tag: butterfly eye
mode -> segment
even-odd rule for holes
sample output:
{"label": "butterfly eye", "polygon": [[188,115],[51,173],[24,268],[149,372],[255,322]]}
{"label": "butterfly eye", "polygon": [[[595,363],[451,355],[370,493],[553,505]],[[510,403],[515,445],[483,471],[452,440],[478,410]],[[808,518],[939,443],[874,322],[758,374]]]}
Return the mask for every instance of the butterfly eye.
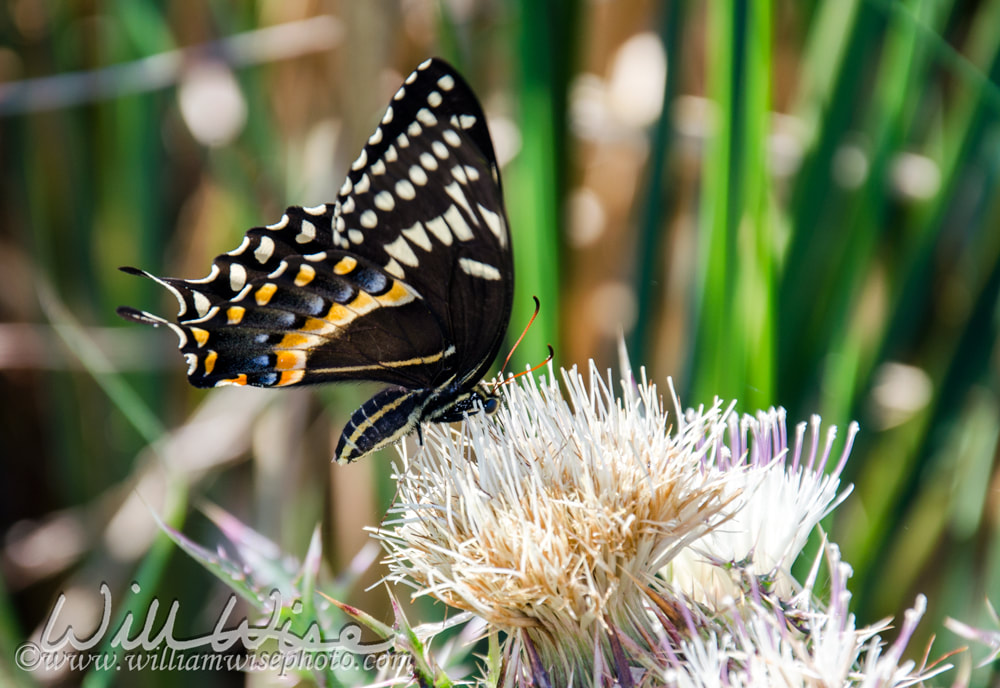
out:
{"label": "butterfly eye", "polygon": [[496,412],[499,406],[499,402],[498,398],[494,397],[488,397],[483,400],[483,406],[484,412],[488,415],[492,414]]}

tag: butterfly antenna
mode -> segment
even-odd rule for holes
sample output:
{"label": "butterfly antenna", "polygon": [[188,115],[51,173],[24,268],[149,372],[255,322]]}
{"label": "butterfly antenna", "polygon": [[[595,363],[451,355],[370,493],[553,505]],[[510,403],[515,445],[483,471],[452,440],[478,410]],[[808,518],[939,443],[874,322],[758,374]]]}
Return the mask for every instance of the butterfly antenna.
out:
{"label": "butterfly antenna", "polygon": [[549,363],[554,358],[554,351],[552,346],[549,343],[547,346],[549,353],[546,359],[528,370],[522,371],[500,382],[495,384],[494,392],[497,387],[508,384],[517,378],[535,371]]}
{"label": "butterfly antenna", "polygon": [[533,323],[539,312],[540,308],[540,302],[536,295],[532,297],[535,302],[535,308],[534,312],[526,326],[506,357],[499,374],[501,378],[506,367],[514,352],[521,342]]}
{"label": "butterfly antenna", "polygon": [[506,357],[499,374],[500,381],[493,383],[493,393],[500,387],[521,376],[534,371],[550,362],[554,356],[554,351],[551,345],[547,345],[549,352],[548,356],[544,361],[528,370],[520,372],[505,380],[503,378],[503,373],[514,352],[521,342],[533,323],[539,312],[540,308],[540,301],[536,296],[532,296],[535,302],[535,309],[526,326]]}

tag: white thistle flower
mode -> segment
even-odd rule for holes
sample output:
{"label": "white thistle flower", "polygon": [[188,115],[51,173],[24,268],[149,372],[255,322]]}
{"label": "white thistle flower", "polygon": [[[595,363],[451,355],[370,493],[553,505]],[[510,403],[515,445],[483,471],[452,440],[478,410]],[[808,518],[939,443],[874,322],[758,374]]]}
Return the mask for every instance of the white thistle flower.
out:
{"label": "white thistle flower", "polygon": [[423,447],[413,454],[401,449],[397,504],[374,534],[387,550],[388,579],[484,619],[490,632],[504,634],[502,677],[489,685],[597,685],[616,679],[620,685],[735,686],[908,685],[929,674],[901,661],[896,643],[883,655],[877,627],[857,630],[847,609],[849,569],[831,544],[823,548],[833,583],[830,600],[821,603],[812,593],[819,559],[804,586],[793,579],[789,570],[816,524],[848,494],[839,490],[839,477],[857,429],[853,423],[837,465],[826,475],[834,437],[832,430],[821,448],[819,418],[813,419],[808,447],[803,423],[788,448],[782,409],[741,418],[718,403],[671,421],[653,384],[625,384],[619,397],[591,363],[589,387],[575,369],[562,372],[562,389],[552,375],[538,383],[529,375],[507,386],[506,403],[494,416],[476,415],[457,427],[425,426]]}
{"label": "white thistle flower", "polygon": [[704,467],[705,471],[726,473],[727,493],[733,497],[732,517],[675,558],[670,569],[671,580],[694,599],[713,605],[735,594],[737,584],[727,572],[725,564],[739,562],[742,572],[765,578],[788,595],[795,587],[788,570],[801,551],[809,535],[822,519],[848,496],[850,488],[838,493],[840,475],[851,449],[858,427],[852,422],[838,463],[829,474],[825,473],[836,435],[836,427],[828,428],[822,452],[819,447],[820,419],[814,415],[811,424],[811,439],[806,456],[801,456],[807,423],[797,425],[792,455],[788,456],[784,408],[757,413],[756,418],[731,413],[722,421],[694,411],[685,413],[685,424],[695,425],[694,432],[706,432],[705,423],[724,422],[728,425],[728,444],[721,444]]}

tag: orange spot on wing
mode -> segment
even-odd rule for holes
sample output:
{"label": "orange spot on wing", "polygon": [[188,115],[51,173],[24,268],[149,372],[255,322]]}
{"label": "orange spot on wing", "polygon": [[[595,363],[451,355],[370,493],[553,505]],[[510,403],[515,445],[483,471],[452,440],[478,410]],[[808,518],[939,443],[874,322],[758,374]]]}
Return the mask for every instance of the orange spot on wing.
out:
{"label": "orange spot on wing", "polygon": [[413,299],[412,293],[401,281],[394,281],[392,288],[386,293],[376,297],[379,302],[384,305],[401,305],[408,302]]}
{"label": "orange spot on wing", "polygon": [[341,275],[347,274],[354,270],[357,265],[357,260],[349,256],[343,258],[335,265],[333,269],[336,274]]}
{"label": "orange spot on wing", "polygon": [[232,306],[227,309],[227,317],[229,325],[235,325],[240,323],[245,313],[245,308],[240,306]]}
{"label": "orange spot on wing", "polygon": [[289,370],[302,367],[305,362],[305,354],[301,351],[277,351],[275,368],[278,370]]}
{"label": "orange spot on wing", "polygon": [[255,296],[256,301],[259,306],[265,306],[273,296],[277,289],[277,286],[273,283],[267,283],[263,285],[256,291]]}
{"label": "orange spot on wing", "polygon": [[216,351],[213,350],[208,352],[204,364],[205,374],[211,374],[214,369],[214,366],[217,360],[218,356]]}
{"label": "orange spot on wing", "polygon": [[302,287],[310,283],[315,277],[316,273],[314,268],[309,265],[301,265],[294,282],[297,286]]}
{"label": "orange spot on wing", "polygon": [[243,386],[247,385],[247,378],[246,374],[240,373],[237,377],[223,380],[221,380],[215,385],[218,386],[232,385],[239,386]]}
{"label": "orange spot on wing", "polygon": [[196,341],[199,348],[203,346],[207,341],[209,337],[209,332],[204,329],[196,327],[190,327],[190,332]]}
{"label": "orange spot on wing", "polygon": [[283,372],[279,380],[275,386],[286,386],[295,384],[302,380],[304,376],[304,370],[289,370]]}
{"label": "orange spot on wing", "polygon": [[350,309],[360,314],[366,313],[378,305],[374,297],[363,291],[359,291],[357,296],[349,305]]}
{"label": "orange spot on wing", "polygon": [[324,319],[329,322],[338,325],[345,325],[356,317],[354,312],[339,304],[333,304],[325,316]]}
{"label": "orange spot on wing", "polygon": [[[311,340],[310,336],[296,332],[285,334],[277,347],[279,349],[289,349],[310,348]],[[325,325],[322,320],[310,319],[322,326]],[[304,331],[309,326],[309,321],[303,326]]]}
{"label": "orange spot on wing", "polygon": [[[313,318],[308,318],[300,329],[303,332],[323,332],[332,328],[328,322],[325,319]],[[299,336],[294,333],[285,334],[285,338]],[[282,346],[285,346],[283,338]],[[291,344],[287,346],[291,349]]]}

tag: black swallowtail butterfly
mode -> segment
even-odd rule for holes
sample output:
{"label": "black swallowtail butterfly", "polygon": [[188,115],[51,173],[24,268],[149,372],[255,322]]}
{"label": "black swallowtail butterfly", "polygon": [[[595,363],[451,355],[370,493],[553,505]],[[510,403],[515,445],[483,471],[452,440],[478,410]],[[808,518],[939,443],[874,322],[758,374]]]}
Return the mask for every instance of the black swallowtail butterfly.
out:
{"label": "black swallowtail butterfly", "polygon": [[178,335],[190,382],[198,388],[231,384],[276,387],[344,380],[376,380],[391,384],[360,407],[346,425],[336,449],[337,462],[349,462],[398,440],[427,421],[454,422],[481,409],[490,414],[499,406],[496,394],[479,385],[501,345],[509,321],[513,292],[512,252],[498,165],[482,108],[468,85],[446,62],[430,58],[407,77],[349,173],[334,203],[310,208],[290,207],[277,224],[249,229],[239,247],[215,258],[209,276],[195,280],[157,277],[134,267],[123,271],[150,277],[174,293],[180,305],[175,322],[125,306],[117,312],[128,320],[169,327]]}

